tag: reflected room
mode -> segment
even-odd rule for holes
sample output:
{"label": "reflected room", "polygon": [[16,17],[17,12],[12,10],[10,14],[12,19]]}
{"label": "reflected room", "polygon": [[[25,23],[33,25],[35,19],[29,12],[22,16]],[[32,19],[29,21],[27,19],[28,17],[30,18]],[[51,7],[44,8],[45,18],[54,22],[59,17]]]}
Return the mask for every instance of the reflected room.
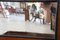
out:
{"label": "reflected room", "polygon": [[[10,35],[8,32],[21,32],[25,33],[25,32],[29,33],[30,35],[35,35],[36,37],[36,34],[31,34],[30,33],[44,34],[43,35],[43,37],[45,33],[47,36],[47,34],[51,35],[55,35],[56,25],[56,21],[57,7],[57,2],[0,2],[0,35],[5,35],[9,34]],[[11,33],[11,34],[12,34],[13,33]]]}

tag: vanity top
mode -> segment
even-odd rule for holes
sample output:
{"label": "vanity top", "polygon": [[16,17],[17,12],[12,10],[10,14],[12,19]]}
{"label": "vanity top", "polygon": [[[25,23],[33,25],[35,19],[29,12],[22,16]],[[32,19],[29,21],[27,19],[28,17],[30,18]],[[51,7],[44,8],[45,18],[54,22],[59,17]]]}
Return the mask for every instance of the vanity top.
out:
{"label": "vanity top", "polygon": [[50,34],[38,33],[26,32],[21,32],[13,31],[9,31],[0,36],[1,37],[8,37],[6,36],[10,37],[14,37],[25,38],[38,38],[51,39],[55,39],[55,35],[54,34]]}

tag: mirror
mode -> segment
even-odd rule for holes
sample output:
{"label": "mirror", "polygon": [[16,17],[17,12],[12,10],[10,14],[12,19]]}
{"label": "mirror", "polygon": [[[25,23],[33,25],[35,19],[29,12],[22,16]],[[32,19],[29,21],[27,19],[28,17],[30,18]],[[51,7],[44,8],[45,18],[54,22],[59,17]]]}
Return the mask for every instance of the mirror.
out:
{"label": "mirror", "polygon": [[43,34],[48,34],[55,35],[56,25],[56,20],[57,8],[57,4],[59,3],[55,2],[0,2],[0,35],[2,35],[6,33],[7,32],[11,31],[24,32],[36,33]]}

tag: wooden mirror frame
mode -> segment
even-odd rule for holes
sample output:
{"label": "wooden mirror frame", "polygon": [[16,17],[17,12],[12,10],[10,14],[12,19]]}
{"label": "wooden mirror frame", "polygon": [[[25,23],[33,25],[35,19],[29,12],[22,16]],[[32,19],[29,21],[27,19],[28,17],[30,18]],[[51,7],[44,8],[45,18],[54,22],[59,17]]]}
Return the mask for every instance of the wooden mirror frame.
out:
{"label": "wooden mirror frame", "polygon": [[[58,38],[56,37],[57,35],[57,27],[58,23],[57,20],[58,16],[57,18],[58,14],[58,6],[57,4],[57,9],[56,20],[56,27],[55,34],[55,38]],[[50,1],[51,2],[57,2],[58,4],[58,1]],[[39,1],[42,2],[46,2],[48,0],[45,1]],[[5,35],[0,35],[0,37],[4,36]],[[18,0],[18,1],[19,1],[20,0]],[[48,1],[48,2],[49,2],[49,1]]]}

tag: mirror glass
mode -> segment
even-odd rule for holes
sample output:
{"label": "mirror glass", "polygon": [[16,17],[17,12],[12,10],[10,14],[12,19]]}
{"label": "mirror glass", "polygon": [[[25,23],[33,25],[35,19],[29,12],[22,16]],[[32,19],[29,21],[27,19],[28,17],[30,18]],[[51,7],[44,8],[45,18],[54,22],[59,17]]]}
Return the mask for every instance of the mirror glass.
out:
{"label": "mirror glass", "polygon": [[7,32],[11,31],[24,32],[38,33],[41,34],[51,34],[55,35],[56,25],[56,21],[57,7],[57,2],[0,2],[0,35],[2,35]]}

